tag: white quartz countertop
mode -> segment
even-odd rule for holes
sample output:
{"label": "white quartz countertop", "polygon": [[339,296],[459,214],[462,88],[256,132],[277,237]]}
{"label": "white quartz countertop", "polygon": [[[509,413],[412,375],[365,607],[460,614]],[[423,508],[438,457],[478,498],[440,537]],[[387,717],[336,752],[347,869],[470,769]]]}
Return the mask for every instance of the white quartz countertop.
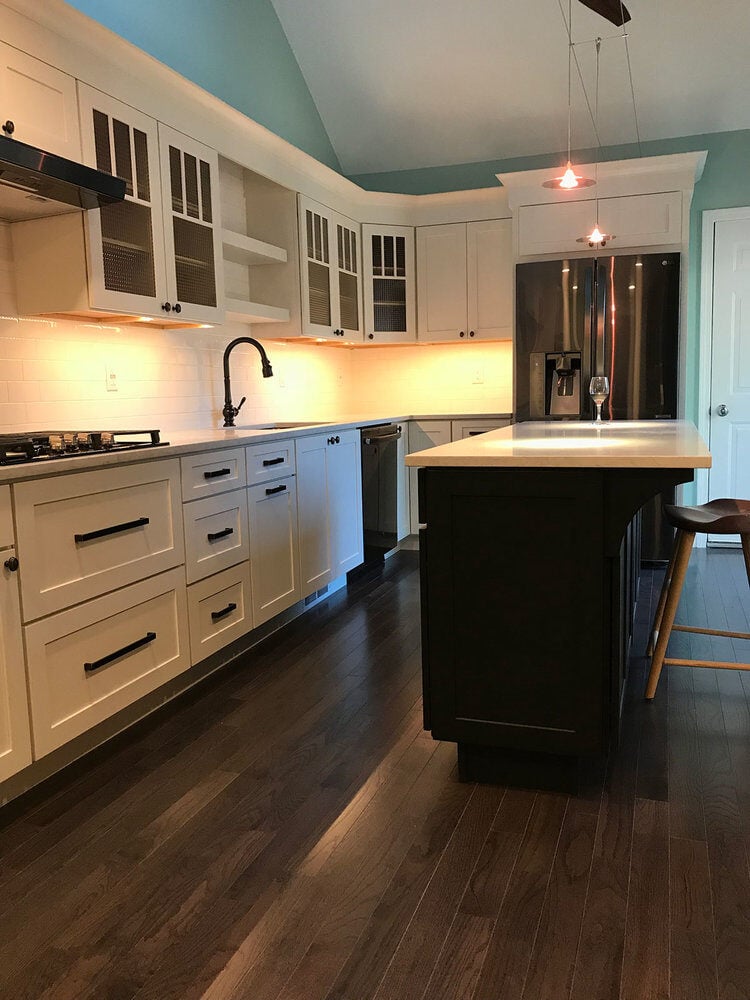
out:
{"label": "white quartz countertop", "polygon": [[601,423],[548,421],[526,422],[408,455],[405,464],[418,467],[629,468],[708,468],[712,464],[708,446],[690,421],[606,421]]}
{"label": "white quartz countertop", "polygon": [[474,420],[510,419],[511,413],[497,414],[480,413],[476,414],[398,414],[375,415],[371,414],[345,415],[340,419],[310,422],[270,422],[259,425],[173,431],[166,429],[161,431],[162,446],[88,455],[84,454],[58,459],[47,459],[16,465],[0,466],[0,484],[113,466],[173,457],[197,452],[243,446],[337,430],[358,428],[381,423],[415,420],[468,419]]}

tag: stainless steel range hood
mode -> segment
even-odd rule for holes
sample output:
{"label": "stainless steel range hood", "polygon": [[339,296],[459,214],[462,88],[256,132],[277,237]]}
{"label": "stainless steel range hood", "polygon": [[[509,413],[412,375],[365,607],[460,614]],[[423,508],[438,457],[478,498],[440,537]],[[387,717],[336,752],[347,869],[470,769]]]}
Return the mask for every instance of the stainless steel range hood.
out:
{"label": "stainless steel range hood", "polygon": [[0,220],[12,222],[98,208],[124,199],[126,185],[124,180],[7,137],[0,136]]}

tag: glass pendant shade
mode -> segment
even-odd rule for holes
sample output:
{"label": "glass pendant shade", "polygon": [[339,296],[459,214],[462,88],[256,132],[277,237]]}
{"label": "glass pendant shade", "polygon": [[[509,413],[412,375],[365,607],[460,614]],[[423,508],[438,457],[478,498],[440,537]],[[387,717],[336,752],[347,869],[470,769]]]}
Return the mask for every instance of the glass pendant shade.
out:
{"label": "glass pendant shade", "polygon": [[560,176],[544,182],[542,186],[548,188],[564,190],[570,190],[578,188],[593,186],[596,180],[576,174],[570,160],[568,160],[564,173]]}
{"label": "glass pendant shade", "polygon": [[613,234],[602,233],[597,222],[594,227],[591,233],[585,236],[577,238],[577,242],[582,243],[587,243],[592,248],[600,249],[605,247],[608,242],[616,238]]}

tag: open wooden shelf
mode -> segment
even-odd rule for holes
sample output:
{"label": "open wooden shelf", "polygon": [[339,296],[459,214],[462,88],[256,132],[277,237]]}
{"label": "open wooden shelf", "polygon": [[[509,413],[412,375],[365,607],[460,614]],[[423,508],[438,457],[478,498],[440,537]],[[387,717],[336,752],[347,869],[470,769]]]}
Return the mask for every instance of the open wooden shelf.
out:
{"label": "open wooden shelf", "polygon": [[235,322],[248,323],[289,322],[290,316],[290,309],[226,297],[226,320]]}
{"label": "open wooden shelf", "polygon": [[287,252],[284,248],[226,229],[222,229],[223,255],[225,259],[246,266],[256,266],[287,262]]}

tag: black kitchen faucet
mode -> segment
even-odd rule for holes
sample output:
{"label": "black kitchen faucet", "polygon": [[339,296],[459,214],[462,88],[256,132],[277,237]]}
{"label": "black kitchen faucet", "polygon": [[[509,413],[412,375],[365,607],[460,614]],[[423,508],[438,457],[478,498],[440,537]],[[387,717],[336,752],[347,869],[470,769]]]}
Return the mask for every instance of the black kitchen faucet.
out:
{"label": "black kitchen faucet", "polygon": [[273,376],[272,366],[263,347],[257,340],[247,337],[240,337],[229,343],[225,349],[223,357],[223,367],[225,400],[223,409],[224,427],[235,427],[234,419],[247,399],[244,395],[236,408],[233,404],[231,394],[229,363],[230,354],[235,347],[244,343],[251,344],[257,349],[261,356],[262,372],[264,378],[268,378]]}

